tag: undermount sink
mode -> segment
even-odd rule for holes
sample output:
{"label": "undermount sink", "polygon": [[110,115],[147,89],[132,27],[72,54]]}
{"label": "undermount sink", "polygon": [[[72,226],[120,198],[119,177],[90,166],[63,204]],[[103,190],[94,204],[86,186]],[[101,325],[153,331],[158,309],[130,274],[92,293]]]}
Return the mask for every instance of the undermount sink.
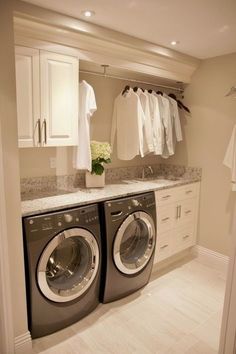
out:
{"label": "undermount sink", "polygon": [[182,177],[174,177],[174,176],[163,178],[165,177],[155,177],[149,176],[151,177],[139,178],[134,179],[137,181],[145,181],[143,182],[147,181],[160,183],[162,182],[173,181],[177,181],[183,179]]}

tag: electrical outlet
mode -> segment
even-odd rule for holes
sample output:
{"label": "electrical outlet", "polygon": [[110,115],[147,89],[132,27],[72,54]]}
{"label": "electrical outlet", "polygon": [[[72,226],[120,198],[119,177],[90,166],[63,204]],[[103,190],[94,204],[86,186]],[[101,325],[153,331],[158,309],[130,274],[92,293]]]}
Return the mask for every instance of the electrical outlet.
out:
{"label": "electrical outlet", "polygon": [[56,168],[56,157],[52,157],[48,160],[50,160],[50,168]]}

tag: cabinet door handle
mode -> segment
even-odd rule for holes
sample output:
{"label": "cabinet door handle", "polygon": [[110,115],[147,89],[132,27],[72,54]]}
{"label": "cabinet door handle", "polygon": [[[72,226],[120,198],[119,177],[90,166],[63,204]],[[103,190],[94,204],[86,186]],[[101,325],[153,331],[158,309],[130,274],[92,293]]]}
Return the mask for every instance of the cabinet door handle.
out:
{"label": "cabinet door handle", "polygon": [[188,214],[192,212],[191,210],[187,210],[186,212],[185,210],[185,214]]}
{"label": "cabinet door handle", "polygon": [[163,218],[162,221],[166,221],[170,219],[169,217],[165,217],[167,218]]}
{"label": "cabinet door handle", "polygon": [[163,245],[161,248],[160,246],[160,250],[163,249],[167,248],[167,247],[170,245],[167,244]]}
{"label": "cabinet door handle", "polygon": [[46,123],[47,125],[46,120],[45,118],[43,122],[44,132],[44,143],[47,144],[47,126]]}
{"label": "cabinet door handle", "polygon": [[37,120],[38,130],[38,144],[41,144],[42,140],[41,139],[41,128],[40,119]]}
{"label": "cabinet door handle", "polygon": [[190,237],[190,235],[187,235],[183,236],[183,239],[186,239]]}
{"label": "cabinet door handle", "polygon": [[182,209],[181,205],[179,205],[179,218],[181,218],[181,215]]}
{"label": "cabinet door handle", "polygon": [[176,219],[180,218],[179,217],[179,206],[178,204],[176,211],[177,211],[176,214]]}
{"label": "cabinet door handle", "polygon": [[163,199],[167,199],[172,195],[166,195],[161,198]]}

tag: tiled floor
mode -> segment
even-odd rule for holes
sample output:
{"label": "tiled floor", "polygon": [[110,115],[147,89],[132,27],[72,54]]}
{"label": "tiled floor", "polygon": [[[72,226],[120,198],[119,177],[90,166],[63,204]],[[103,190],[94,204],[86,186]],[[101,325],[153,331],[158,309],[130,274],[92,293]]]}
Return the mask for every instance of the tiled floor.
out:
{"label": "tiled floor", "polygon": [[55,334],[33,341],[34,353],[47,354],[179,354],[187,353],[192,354],[217,354],[225,288],[225,275],[223,271],[219,271],[201,263],[199,259],[187,259],[161,272],[153,274],[150,283],[142,290],[122,300],[109,304],[101,305],[91,314],[81,321]]}

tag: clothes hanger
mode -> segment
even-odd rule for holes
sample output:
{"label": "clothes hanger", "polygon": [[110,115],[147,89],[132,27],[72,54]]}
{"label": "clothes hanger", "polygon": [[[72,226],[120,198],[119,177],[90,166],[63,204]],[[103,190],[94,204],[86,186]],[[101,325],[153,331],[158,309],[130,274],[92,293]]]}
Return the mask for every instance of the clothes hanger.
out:
{"label": "clothes hanger", "polygon": [[136,85],[133,89],[134,92],[137,92],[138,91],[138,87]]}
{"label": "clothes hanger", "polygon": [[163,96],[163,92],[161,91],[160,91],[155,92],[159,95]]}
{"label": "clothes hanger", "polygon": [[152,91],[154,90],[150,89],[149,88],[148,93],[152,94],[154,92]]}
{"label": "clothes hanger", "polygon": [[230,96],[236,98],[236,85],[234,86],[232,86],[228,92],[225,96],[225,97]]}
{"label": "clothes hanger", "polygon": [[130,87],[129,85],[126,85],[123,91],[122,90],[122,95],[123,95],[129,91]]}
{"label": "clothes hanger", "polygon": [[181,101],[177,99],[176,95],[172,93],[171,92],[168,96],[174,99],[174,101],[175,99],[177,103],[179,108],[182,109],[183,109],[189,113],[191,113],[188,107],[184,105]]}

